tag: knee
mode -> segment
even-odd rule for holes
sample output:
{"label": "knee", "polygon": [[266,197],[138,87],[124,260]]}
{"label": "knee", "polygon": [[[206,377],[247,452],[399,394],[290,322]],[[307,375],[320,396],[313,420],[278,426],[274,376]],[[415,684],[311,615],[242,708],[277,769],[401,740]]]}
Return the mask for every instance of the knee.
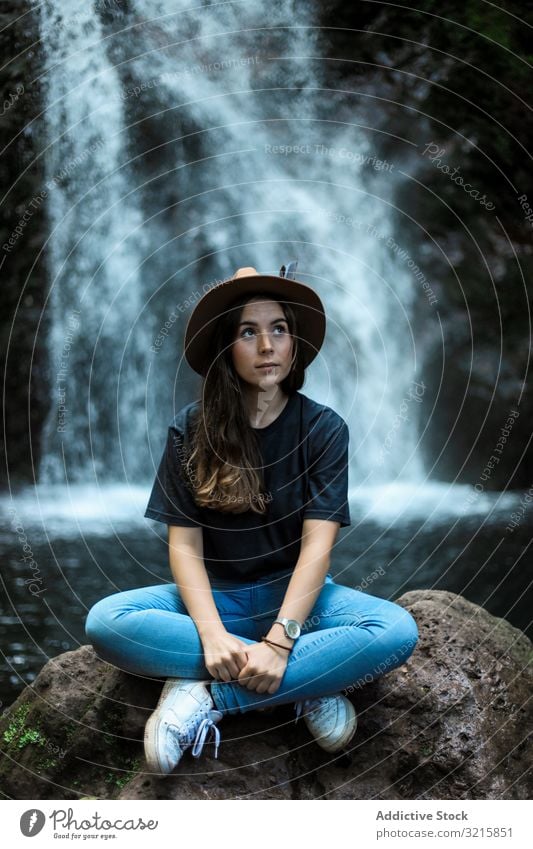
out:
{"label": "knee", "polygon": [[419,638],[418,626],[413,616],[404,608],[396,604],[397,611],[395,625],[395,634],[398,645],[396,652],[404,661],[412,654]]}
{"label": "knee", "polygon": [[96,648],[100,646],[105,639],[106,636],[109,637],[109,627],[110,617],[109,606],[106,599],[102,599],[91,607],[85,621],[85,632],[88,642]]}

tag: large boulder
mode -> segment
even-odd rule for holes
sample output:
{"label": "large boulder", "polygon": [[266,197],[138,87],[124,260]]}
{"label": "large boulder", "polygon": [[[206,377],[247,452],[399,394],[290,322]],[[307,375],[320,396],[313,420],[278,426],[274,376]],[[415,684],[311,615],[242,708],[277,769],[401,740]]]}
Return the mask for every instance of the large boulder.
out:
{"label": "large boulder", "polygon": [[221,725],[222,741],[217,760],[210,744],[198,761],[187,752],[172,777],[151,776],[144,761],[142,739],[144,725],[159,696],[163,682],[127,674],[99,660],[89,645],[51,659],[5,714],[0,725],[0,737],[4,755],[0,768],[0,790],[5,797],[19,799],[72,799],[86,797],[101,799],[220,799],[224,798],[297,799],[531,799],[533,788],[530,774],[531,753],[527,748],[527,731],[531,727],[532,643],[521,631],[458,595],[442,591],[412,591],[396,600],[413,614],[419,626],[420,641],[406,664],[350,692],[360,720],[349,755],[330,756],[315,744],[301,719],[295,726],[292,705],[225,719]]}

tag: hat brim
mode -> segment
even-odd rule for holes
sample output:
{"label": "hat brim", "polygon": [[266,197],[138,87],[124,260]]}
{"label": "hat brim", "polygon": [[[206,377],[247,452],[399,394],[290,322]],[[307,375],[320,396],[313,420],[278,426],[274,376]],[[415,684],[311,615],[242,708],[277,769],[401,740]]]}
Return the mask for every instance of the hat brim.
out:
{"label": "hat brim", "polygon": [[315,358],[323,343],[326,329],[326,319],[323,304],[317,293],[307,285],[293,279],[272,275],[253,274],[249,276],[237,277],[214,284],[199,301],[190,317],[185,331],[184,348],[185,356],[189,364],[198,374],[205,377],[212,359],[212,338],[218,318],[241,296],[261,291],[275,296],[291,304],[297,316],[305,368]]}

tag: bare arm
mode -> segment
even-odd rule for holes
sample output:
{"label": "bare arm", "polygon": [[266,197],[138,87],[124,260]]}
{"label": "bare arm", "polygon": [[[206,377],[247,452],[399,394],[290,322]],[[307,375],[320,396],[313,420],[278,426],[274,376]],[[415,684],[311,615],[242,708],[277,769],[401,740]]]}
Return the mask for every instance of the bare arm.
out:
{"label": "bare arm", "polygon": [[[306,519],[303,523],[300,554],[288,586],[278,616],[296,619],[302,624],[311,610],[322,588],[330,563],[330,553],[341,523],[318,519]],[[239,682],[247,688],[259,692],[273,694],[278,690],[284,675],[288,659],[288,653],[282,648],[259,642],[248,648],[248,661],[239,674]],[[280,645],[291,647],[294,641],[286,636],[282,625],[273,624],[266,636]]]}
{"label": "bare arm", "polygon": [[225,630],[215,604],[208,575],[204,563],[202,527],[185,527],[168,525],[168,535],[170,568],[174,579],[189,613],[194,620],[200,636]]}
{"label": "bare arm", "polygon": [[[294,619],[303,624],[312,609],[323,586],[325,577],[330,567],[330,555],[341,523],[318,519],[305,519],[303,523],[301,548],[299,557],[287,589],[278,616]],[[286,637],[282,624],[273,624],[267,636],[271,639],[289,646],[293,644],[292,640]]]}
{"label": "bare arm", "polygon": [[246,663],[246,644],[227,632],[216,606],[204,560],[202,527],[185,527],[168,525],[169,560],[171,572],[189,614],[195,623],[204,650],[205,664],[208,670],[214,678],[226,681],[237,678],[240,670]]}

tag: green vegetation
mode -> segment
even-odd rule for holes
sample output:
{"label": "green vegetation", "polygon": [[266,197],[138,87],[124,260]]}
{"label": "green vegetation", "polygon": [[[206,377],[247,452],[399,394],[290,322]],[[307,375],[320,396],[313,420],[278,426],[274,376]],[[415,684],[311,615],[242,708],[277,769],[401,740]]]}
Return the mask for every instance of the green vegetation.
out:
{"label": "green vegetation", "polygon": [[42,746],[44,746],[46,742],[46,738],[36,729],[26,729],[20,736],[17,741],[17,748],[23,748],[30,744],[36,744]]}
{"label": "green vegetation", "polygon": [[8,727],[3,734],[3,738],[4,742],[11,744],[16,737],[17,737],[24,726],[25,721],[30,708],[30,705],[26,703],[19,707],[14,714]]}
{"label": "green vegetation", "polygon": [[108,772],[105,781],[107,784],[111,784],[120,789],[129,783],[139,769],[140,761],[139,757],[130,757],[125,759],[125,765],[130,767],[126,773]]}
{"label": "green vegetation", "polygon": [[[32,726],[27,725],[28,717],[30,713],[31,705],[25,702],[12,715],[10,723],[3,733],[3,741],[11,747],[21,750],[29,746],[35,746],[41,749],[47,745],[48,739],[38,727],[34,717],[30,715]],[[36,772],[53,769],[58,766],[59,760],[50,752],[41,752],[35,763]]]}

